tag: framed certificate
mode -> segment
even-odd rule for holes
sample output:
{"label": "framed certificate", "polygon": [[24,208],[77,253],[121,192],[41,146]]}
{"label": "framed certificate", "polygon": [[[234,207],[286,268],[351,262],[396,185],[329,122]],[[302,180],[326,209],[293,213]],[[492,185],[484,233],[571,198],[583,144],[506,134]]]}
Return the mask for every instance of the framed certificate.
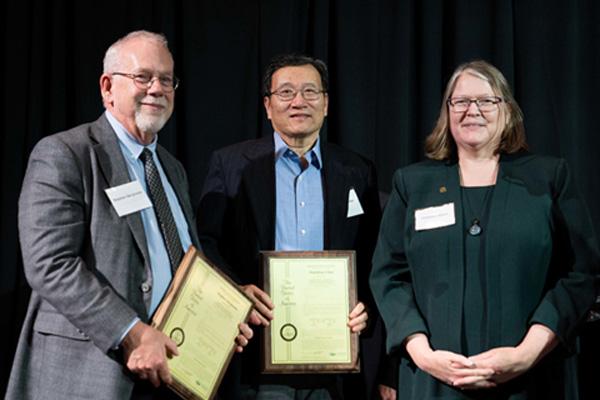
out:
{"label": "framed certificate", "polygon": [[178,344],[179,356],[174,357],[167,362],[173,379],[172,390],[185,399],[204,400],[213,399],[235,349],[235,339],[239,333],[239,323],[246,321],[253,306],[252,301],[228,277],[212,266],[206,258],[191,245],[177,270],[165,297],[157,309],[152,319],[152,325],[167,335]]}
{"label": "framed certificate", "polygon": [[351,332],[347,325],[349,313],[356,304],[355,259],[355,251],[321,251],[317,252],[262,252],[263,270],[263,288],[270,295],[274,305],[274,318],[263,336],[262,364],[264,373],[324,373],[359,372],[358,345],[358,335]]}

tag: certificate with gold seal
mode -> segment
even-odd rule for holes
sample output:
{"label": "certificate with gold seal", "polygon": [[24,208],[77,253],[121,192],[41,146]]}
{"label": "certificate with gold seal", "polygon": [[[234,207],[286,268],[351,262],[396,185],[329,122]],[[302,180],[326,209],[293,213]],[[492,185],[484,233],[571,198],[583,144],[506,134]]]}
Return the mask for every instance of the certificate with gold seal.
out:
{"label": "certificate with gold seal", "polygon": [[152,318],[152,325],[167,335],[178,345],[179,355],[168,361],[170,371],[173,378],[172,390],[185,399],[195,399],[208,400],[214,397],[235,349],[235,339],[239,333],[239,323],[247,321],[253,306],[252,301],[225,275],[217,269],[191,245],[177,270],[165,297]]}
{"label": "certificate with gold seal", "polygon": [[263,288],[270,296],[274,304],[274,318],[265,330],[262,355],[263,373],[326,373],[359,372],[358,347],[358,336],[347,326],[349,314],[356,304],[355,259],[355,251],[309,251],[307,252],[262,252],[263,268]]}

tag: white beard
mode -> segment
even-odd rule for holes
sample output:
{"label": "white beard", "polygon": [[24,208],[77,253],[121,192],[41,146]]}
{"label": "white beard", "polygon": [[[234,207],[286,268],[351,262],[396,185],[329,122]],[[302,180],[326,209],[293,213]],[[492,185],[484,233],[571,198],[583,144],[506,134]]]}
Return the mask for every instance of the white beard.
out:
{"label": "white beard", "polygon": [[135,115],[135,121],[137,126],[140,131],[145,132],[149,132],[155,134],[159,132],[166,123],[169,117],[168,113],[165,112],[158,115],[148,114],[141,112],[141,110],[136,110]]}
{"label": "white beard", "polygon": [[167,107],[169,106],[165,98],[158,98],[151,102],[157,103],[165,107],[163,111],[159,114],[147,113],[141,111],[141,98],[138,102],[135,113],[135,121],[137,126],[140,131],[155,134],[161,130],[168,120],[171,114]]}

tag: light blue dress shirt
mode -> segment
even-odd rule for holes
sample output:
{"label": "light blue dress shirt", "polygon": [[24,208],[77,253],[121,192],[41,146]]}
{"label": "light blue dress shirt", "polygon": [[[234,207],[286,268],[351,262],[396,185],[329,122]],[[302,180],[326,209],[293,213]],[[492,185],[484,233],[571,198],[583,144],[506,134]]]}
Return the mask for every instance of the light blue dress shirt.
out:
{"label": "light blue dress shirt", "polygon": [[[165,174],[156,152],[157,138],[150,145],[144,146],[136,141],[116,119],[112,116],[110,112],[106,111],[107,119],[117,135],[122,153],[125,159],[131,180],[138,180],[146,192],[146,183],[143,163],[139,158],[144,148],[148,148],[152,153],[153,159],[157,167],[177,228],[184,253],[191,244],[191,240],[186,220],[176,195],[168,179]],[[153,313],[159,304],[169,285],[172,277],[171,268],[165,244],[153,208],[150,207],[140,211],[149,253],[152,276],[152,294],[151,305],[148,311],[149,315]]]}
{"label": "light blue dress shirt", "polygon": [[320,147],[320,139],[318,139],[313,147],[304,157],[308,163],[307,167],[303,171],[300,157],[290,149],[277,132],[274,133],[275,155],[276,193],[276,217],[275,250],[280,251],[307,250],[318,251],[323,250],[324,242],[324,202],[321,172],[322,166]]}

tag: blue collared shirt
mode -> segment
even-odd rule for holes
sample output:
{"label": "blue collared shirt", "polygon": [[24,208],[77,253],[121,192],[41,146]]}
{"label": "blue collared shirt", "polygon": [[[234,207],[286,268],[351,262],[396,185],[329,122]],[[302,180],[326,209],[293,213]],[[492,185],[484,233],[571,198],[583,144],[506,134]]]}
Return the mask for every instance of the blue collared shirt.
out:
{"label": "blue collared shirt", "polygon": [[324,249],[324,203],[321,173],[322,163],[320,148],[320,140],[318,138],[313,148],[303,156],[309,164],[303,171],[300,157],[289,148],[276,131],[274,135],[275,153],[276,194],[276,216],[275,251],[308,250],[319,251]]}
{"label": "blue collared shirt", "polygon": [[[144,146],[136,141],[114,117],[106,110],[107,119],[118,137],[121,150],[126,162],[131,181],[138,180],[146,192],[146,183],[143,163],[139,158],[144,148],[148,148],[152,153],[153,159],[156,164],[177,228],[184,253],[191,244],[191,240],[186,220],[176,195],[163,169],[156,152],[157,138],[150,145]],[[152,274],[152,294],[151,305],[148,311],[150,316],[155,311],[168,287],[172,277],[171,268],[165,244],[153,208],[151,207],[140,211],[149,254]]]}

